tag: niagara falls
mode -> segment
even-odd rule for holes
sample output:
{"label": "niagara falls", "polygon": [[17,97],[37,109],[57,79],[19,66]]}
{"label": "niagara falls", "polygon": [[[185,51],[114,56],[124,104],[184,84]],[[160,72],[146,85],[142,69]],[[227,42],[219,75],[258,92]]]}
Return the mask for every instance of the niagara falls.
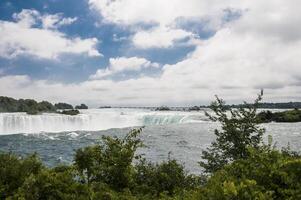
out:
{"label": "niagara falls", "polygon": [[[80,114],[74,116],[64,115],[53,113],[46,113],[35,115],[31,115],[24,113],[0,113],[0,150],[16,152],[21,155],[26,155],[32,152],[37,152],[48,166],[53,166],[64,163],[72,163],[74,149],[97,143],[101,138],[102,135],[123,136],[132,128],[139,127],[144,127],[142,138],[147,147],[146,149],[141,149],[147,158],[156,162],[160,162],[168,158],[168,152],[172,152],[172,156],[181,161],[191,173],[200,174],[201,170],[195,160],[199,160],[199,153],[208,146],[214,139],[213,131],[220,125],[209,120],[204,111],[211,112],[209,108],[199,111],[155,111],[155,109],[135,108],[103,108],[101,109],[90,109],[80,110]],[[301,137],[301,122],[296,123],[266,123],[261,125],[266,129],[265,142],[270,134],[277,142],[278,148],[287,147],[288,143],[293,150],[297,150],[301,148],[299,141]],[[274,109],[274,112],[281,111],[281,109]]]}
{"label": "niagara falls", "polygon": [[226,0],[220,1],[202,0],[35,0],[0,0],[0,200],[297,200],[301,198],[301,0]]}
{"label": "niagara falls", "polygon": [[153,111],[145,109],[113,109],[96,109],[82,110],[80,114],[75,116],[62,115],[53,113],[46,113],[38,115],[29,115],[25,113],[0,113],[0,133],[3,134],[29,133],[50,132],[79,131],[93,131],[104,130],[114,128],[122,128],[139,126],[162,125],[174,124],[193,123],[200,123],[208,120],[205,116],[203,112],[184,112],[174,111],[166,113],[166,112]]}

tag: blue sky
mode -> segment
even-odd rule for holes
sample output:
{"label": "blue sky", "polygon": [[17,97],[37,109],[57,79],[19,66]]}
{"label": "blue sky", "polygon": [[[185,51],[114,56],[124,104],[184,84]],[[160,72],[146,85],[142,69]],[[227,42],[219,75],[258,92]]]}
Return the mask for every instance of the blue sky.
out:
{"label": "blue sky", "polygon": [[[94,38],[98,38],[99,42],[95,48],[104,56],[100,57],[89,57],[82,55],[61,55],[61,60],[39,59],[27,55],[23,56],[19,56],[13,59],[8,59],[2,58],[0,61],[1,65],[0,67],[4,70],[6,74],[16,75],[28,75],[34,79],[46,79],[68,83],[73,82],[79,82],[85,80],[99,68],[104,68],[109,64],[109,58],[127,56],[125,57],[141,56],[152,61],[164,64],[173,64],[180,60],[189,52],[193,50],[194,46],[187,46],[179,48],[139,50],[131,47],[130,41],[125,39],[118,41],[114,41],[114,37],[129,37],[131,33],[127,28],[112,24],[102,23],[102,17],[97,13],[89,8],[88,0],[80,0],[76,1],[68,0],[61,1],[57,0],[35,1],[36,0],[22,1],[17,0],[15,1],[0,1],[0,19],[7,21],[14,21],[13,14],[18,13],[25,9],[35,10],[42,14],[62,14],[64,18],[72,18],[77,17],[76,22],[58,29],[69,37]],[[205,37],[209,36],[206,33]]]}
{"label": "blue sky", "polygon": [[298,23],[301,18],[296,5],[301,4],[296,0],[288,2],[268,0],[264,2],[257,0],[251,2],[244,0],[239,1],[231,0],[220,1],[178,0],[142,0],[138,2],[134,0],[80,0],[10,1],[2,0],[0,6],[0,94],[19,98],[35,98],[39,100],[46,99],[52,101],[85,102],[93,106],[106,105],[183,105],[208,104],[215,93],[233,102],[238,102],[244,99],[248,100],[262,88],[266,89],[266,101],[300,100],[300,63],[299,58],[301,33]]}

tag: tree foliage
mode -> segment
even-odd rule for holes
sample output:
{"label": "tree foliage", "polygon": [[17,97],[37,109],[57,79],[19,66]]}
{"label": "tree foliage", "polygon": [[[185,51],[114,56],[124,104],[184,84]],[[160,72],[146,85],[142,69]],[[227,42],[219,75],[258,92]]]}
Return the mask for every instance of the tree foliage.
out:
{"label": "tree foliage", "polygon": [[14,194],[18,188],[22,186],[22,185],[26,179],[27,178],[32,175],[37,175],[43,168],[42,164],[38,158],[36,154],[31,155],[24,159],[16,157],[16,156],[9,153],[7,154],[1,153],[0,156],[0,199],[4,199]]}
{"label": "tree foliage", "polygon": [[210,147],[206,150],[202,152],[202,159],[205,161],[201,161],[200,164],[205,170],[207,172],[214,172],[222,168],[226,164],[235,160],[240,159],[248,158],[249,154],[248,147],[258,148],[262,140],[262,136],[264,132],[264,129],[259,127],[258,124],[259,122],[257,116],[257,106],[262,98],[262,91],[258,98],[254,102],[254,104],[247,104],[245,101],[245,106],[235,109],[226,107],[225,101],[224,101],[216,96],[216,101],[211,104],[211,109],[214,113],[214,115],[206,114],[212,121],[219,122],[221,125],[221,129],[216,129],[214,133],[215,133],[216,137],[216,141],[212,142]]}
{"label": "tree foliage", "polygon": [[258,149],[252,148],[248,148],[249,156],[247,159],[240,159],[235,161],[229,165],[227,165],[222,169],[213,174],[212,176],[208,181],[207,185],[203,188],[202,195],[204,199],[280,199],[278,200],[287,199],[301,199],[301,186],[300,182],[301,174],[301,161],[299,156],[298,158],[279,152],[278,150],[272,149],[268,146],[263,146]]}
{"label": "tree foliage", "polygon": [[139,136],[143,129],[136,129],[131,131],[123,138],[107,136],[103,136],[101,141],[98,145],[92,146],[77,150],[74,157],[74,164],[70,166],[60,166],[50,169],[42,165],[36,154],[25,158],[19,158],[11,154],[0,154],[0,199],[24,199],[28,200],[57,199],[65,200],[74,199],[132,199],[166,199],[177,195],[179,192],[196,187],[198,179],[186,173],[183,166],[175,160],[170,158],[166,161],[159,164],[154,164],[146,161],[141,155],[137,155],[136,150],[144,145]]}
{"label": "tree foliage", "polygon": [[78,115],[80,113],[79,110],[73,109],[69,110],[64,110],[60,112],[56,112],[60,114],[75,116],[73,115]]}
{"label": "tree foliage", "polygon": [[259,121],[263,123],[272,122],[300,122],[301,120],[301,111],[298,109],[292,109],[294,110],[290,110],[279,112],[274,112],[274,113],[270,111],[269,110],[260,112],[257,116]]}
{"label": "tree foliage", "polygon": [[178,191],[184,189],[182,188],[188,189],[192,188],[198,184],[199,179],[192,175],[188,175],[183,166],[183,165],[179,164],[176,160],[169,158],[168,160],[163,162],[159,164],[154,164],[143,159],[136,165],[135,181],[136,187],[136,193],[142,192],[146,193],[150,192],[152,194],[156,197],[163,193],[170,195],[174,195]]}
{"label": "tree foliage", "polygon": [[[79,110],[73,109],[72,105],[65,103],[58,103],[54,105],[47,101],[44,101],[38,102],[32,99],[21,99],[17,100],[9,97],[0,96],[0,112],[26,112],[27,114],[34,115],[42,113],[56,113],[68,115],[75,115],[79,114]],[[81,104],[80,108],[78,109],[88,109],[88,108],[85,104]],[[64,111],[57,111],[58,109],[62,110]],[[68,110],[63,110],[66,109]]]}
{"label": "tree foliage", "polygon": [[106,184],[115,189],[119,189],[121,190],[128,187],[132,184],[133,168],[132,163],[134,158],[138,159],[140,157],[135,155],[136,149],[142,146],[142,141],[137,137],[140,133],[142,129],[138,129],[136,130],[132,130],[126,137],[121,139],[116,137],[113,138],[109,136],[102,136],[102,142],[98,145],[89,147],[82,149],[77,150],[75,157],[75,165],[79,171],[81,176],[87,183],[96,182],[102,182]]}
{"label": "tree foliage", "polygon": [[75,106],[75,109],[88,109],[88,106],[84,104],[79,105]]}
{"label": "tree foliage", "polygon": [[54,105],[56,108],[57,109],[63,110],[66,109],[73,109],[73,106],[71,104],[65,103],[59,102],[61,103],[57,103]]}
{"label": "tree foliage", "polygon": [[39,102],[34,101],[36,100],[28,99],[21,99],[17,100],[12,98],[0,96],[0,112],[25,112],[29,114],[37,114],[41,112],[55,112],[56,110],[56,108],[49,102],[45,101]]}

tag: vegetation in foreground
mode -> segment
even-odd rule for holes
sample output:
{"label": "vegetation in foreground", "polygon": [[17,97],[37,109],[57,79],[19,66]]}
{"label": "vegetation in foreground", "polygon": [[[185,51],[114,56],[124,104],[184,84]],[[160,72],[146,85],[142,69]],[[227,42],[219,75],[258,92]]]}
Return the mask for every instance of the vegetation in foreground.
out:
{"label": "vegetation in foreground", "polygon": [[199,163],[204,169],[204,174],[197,176],[188,174],[182,165],[175,160],[170,158],[166,161],[158,164],[151,163],[145,160],[142,155],[137,155],[136,150],[144,146],[139,137],[141,129],[131,131],[123,138],[104,136],[98,145],[87,147],[76,151],[73,164],[69,166],[60,166],[50,169],[43,165],[36,154],[23,158],[7,153],[0,154],[0,199],[17,199],[34,200],[45,199],[62,200],[77,199],[81,200],[116,199],[163,199],[170,200],[175,199],[234,200],[257,199],[261,200],[280,199],[301,199],[301,156],[287,149],[280,151],[275,148],[270,137],[268,144],[263,144],[262,137],[264,130],[259,127],[256,118],[256,105],[262,99],[260,94],[253,106],[232,110],[230,116],[225,114],[225,102],[219,98],[211,105],[215,115],[209,116],[212,120],[220,122],[222,126],[222,130],[215,130],[216,139],[207,150],[202,152],[203,161]]}

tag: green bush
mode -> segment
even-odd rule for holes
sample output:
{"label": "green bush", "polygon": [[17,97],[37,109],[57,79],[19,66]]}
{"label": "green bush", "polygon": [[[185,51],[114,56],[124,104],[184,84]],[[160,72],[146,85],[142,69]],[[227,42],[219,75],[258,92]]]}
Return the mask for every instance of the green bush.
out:
{"label": "green bush", "polygon": [[14,197],[14,198],[30,200],[42,200],[46,199],[53,200],[84,200],[89,199],[90,194],[88,186],[79,183],[75,180],[74,175],[71,170],[66,169],[64,170],[43,170],[38,174],[27,177],[22,186],[18,190]]}
{"label": "green bush", "polygon": [[165,192],[169,195],[173,195],[179,190],[183,188],[189,189],[192,185],[193,186],[196,181],[192,176],[188,176],[184,169],[183,165],[179,164],[176,160],[172,159],[168,160],[156,165],[146,161],[142,159],[136,166],[136,172],[135,176],[136,190],[145,194],[149,193],[152,195],[158,196],[161,193]]}
{"label": "green bush", "polygon": [[214,174],[208,181],[207,185],[202,189],[202,195],[204,199],[251,199],[301,199],[301,185],[299,180],[301,180],[301,159],[285,155],[276,150],[272,150],[268,147],[263,147],[259,149],[249,148],[250,156],[246,159],[237,160],[231,164],[226,166],[222,169]]}
{"label": "green bush", "polygon": [[216,97],[216,101],[211,104],[211,108],[215,115],[205,114],[213,121],[219,122],[221,125],[221,130],[216,129],[214,133],[216,136],[216,141],[212,142],[210,147],[206,150],[202,152],[202,159],[205,161],[201,161],[200,164],[205,170],[205,172],[211,173],[216,171],[220,169],[225,165],[229,163],[238,159],[243,159],[248,158],[249,154],[247,148],[250,147],[258,148],[262,140],[262,136],[265,130],[258,126],[258,120],[256,112],[257,111],[257,107],[262,98],[262,92],[255,101],[254,104],[246,104],[238,109],[228,108],[223,100]]}
{"label": "green bush", "polygon": [[132,165],[133,159],[137,159],[140,157],[135,155],[136,149],[142,146],[142,141],[137,137],[140,133],[142,129],[137,130],[132,130],[126,137],[121,139],[116,137],[103,136],[102,143],[98,145],[77,150],[75,157],[75,165],[79,172],[81,176],[87,183],[96,182],[102,182],[117,190],[121,190],[125,188],[129,188],[133,183],[134,166]]}
{"label": "green bush", "polygon": [[35,175],[39,173],[43,168],[42,164],[35,154],[23,159],[14,155],[10,154],[11,153],[5,154],[1,153],[0,156],[0,199],[4,199],[14,194],[14,193],[18,188],[22,186],[26,178],[32,175]]}
{"label": "green bush", "polygon": [[[184,199],[191,200],[195,199],[206,200],[216,199],[220,200],[275,199],[301,199],[301,156],[287,149],[279,151],[271,149],[271,145],[264,145],[258,148],[247,147],[249,157],[239,159],[227,164],[209,176],[206,181],[203,176],[188,175],[183,166],[173,159],[156,164],[148,162],[140,156],[135,155],[136,149],[143,144],[138,137],[141,130],[133,130],[124,138],[103,137],[103,141],[98,145],[80,149],[76,152],[74,164],[69,166],[60,166],[50,169],[43,166],[35,154],[25,158],[20,158],[10,154],[0,154],[0,199],[18,199],[35,200],[44,199],[63,200],[74,199],[87,200],[110,199],[124,199],[128,200],[145,199],[179,200]],[[134,164],[134,159],[138,159],[138,163]]]}

